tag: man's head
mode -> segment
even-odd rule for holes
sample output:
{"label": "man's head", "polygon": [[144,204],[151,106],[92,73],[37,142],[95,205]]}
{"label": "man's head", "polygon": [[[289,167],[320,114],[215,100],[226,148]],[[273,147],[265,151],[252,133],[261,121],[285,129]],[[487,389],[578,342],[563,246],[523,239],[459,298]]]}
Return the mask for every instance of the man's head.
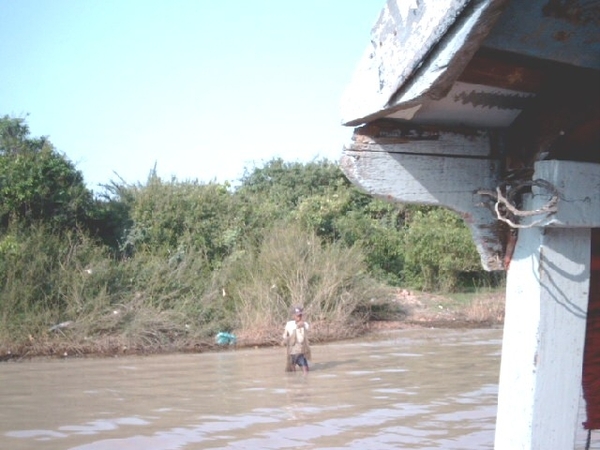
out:
{"label": "man's head", "polygon": [[299,306],[298,306],[293,309],[294,317],[298,318],[302,318],[303,312],[303,308]]}

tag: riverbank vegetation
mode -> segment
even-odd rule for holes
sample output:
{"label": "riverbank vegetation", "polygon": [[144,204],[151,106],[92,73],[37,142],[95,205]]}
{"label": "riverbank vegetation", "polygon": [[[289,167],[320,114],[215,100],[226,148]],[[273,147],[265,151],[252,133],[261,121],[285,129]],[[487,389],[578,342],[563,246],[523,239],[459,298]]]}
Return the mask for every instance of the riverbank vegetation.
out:
{"label": "riverbank vegetation", "polygon": [[[249,168],[236,184],[172,179],[163,181],[152,169],[145,184],[128,184],[123,180],[109,181],[100,192],[90,192],[77,168],[45,138],[31,137],[25,120],[7,117],[0,118],[0,357],[202,350],[215,345],[214,335],[223,330],[237,335],[238,342],[248,345],[276,345],[292,305],[304,305],[313,327],[313,342],[353,337],[367,330],[372,322],[404,320],[416,311],[404,292],[434,292],[461,305],[459,294],[488,292],[502,286],[504,274],[483,272],[468,230],[457,215],[443,208],[388,203],[364,194],[352,186],[335,163],[324,160],[297,164],[274,159],[259,167]],[[473,295],[462,302],[461,312],[476,307],[481,295]],[[475,320],[480,322],[501,320],[502,310],[496,310]],[[438,310],[449,307],[441,302]]]}

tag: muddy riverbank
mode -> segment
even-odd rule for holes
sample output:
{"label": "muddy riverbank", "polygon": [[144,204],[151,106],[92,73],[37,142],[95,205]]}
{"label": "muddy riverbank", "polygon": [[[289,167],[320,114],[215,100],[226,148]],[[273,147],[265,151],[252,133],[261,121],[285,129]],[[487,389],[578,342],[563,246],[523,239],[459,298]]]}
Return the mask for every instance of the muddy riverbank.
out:
{"label": "muddy riverbank", "polygon": [[[386,330],[421,328],[431,328],[468,329],[501,327],[504,317],[504,291],[461,296],[461,295],[448,296],[428,293],[417,293],[401,289],[390,305],[378,312],[373,313],[371,319],[365,323],[357,324],[351,336],[335,333],[317,334],[314,343],[333,342]],[[229,346],[219,345],[213,337],[204,339],[191,339],[184,335],[174,336],[172,340],[161,342],[150,339],[144,344],[133,345],[121,336],[103,336],[92,339],[76,339],[69,333],[69,326],[48,334],[44,339],[32,339],[28,342],[12,346],[8,343],[4,343],[0,351],[0,361],[27,359],[38,357],[63,358],[82,357],[113,357],[142,354],[199,353],[226,350]],[[279,346],[279,330],[266,330],[262,334],[238,332],[235,344],[235,348]],[[318,329],[320,324],[313,323],[314,328]]]}

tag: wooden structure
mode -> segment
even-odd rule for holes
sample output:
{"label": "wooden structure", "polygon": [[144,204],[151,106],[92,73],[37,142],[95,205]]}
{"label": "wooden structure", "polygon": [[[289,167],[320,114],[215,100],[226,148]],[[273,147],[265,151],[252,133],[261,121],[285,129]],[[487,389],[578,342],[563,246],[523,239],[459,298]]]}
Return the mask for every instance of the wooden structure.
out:
{"label": "wooden structure", "polygon": [[[574,449],[577,435],[583,429],[600,429],[600,70],[600,2],[580,0],[389,0],[373,29],[369,45],[342,100],[342,124],[355,127],[351,142],[344,149],[340,165],[352,182],[374,196],[392,201],[446,206],[460,214],[470,228],[485,270],[507,270],[506,307],[495,444],[496,449]],[[585,401],[586,420],[579,420],[580,401]]]}

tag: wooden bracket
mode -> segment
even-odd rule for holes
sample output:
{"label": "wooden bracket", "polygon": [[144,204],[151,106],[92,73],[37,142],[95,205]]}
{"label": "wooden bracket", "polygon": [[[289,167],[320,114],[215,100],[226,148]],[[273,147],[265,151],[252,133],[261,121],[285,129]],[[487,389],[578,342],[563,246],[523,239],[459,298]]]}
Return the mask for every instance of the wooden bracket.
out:
{"label": "wooden bracket", "polygon": [[341,164],[342,170],[354,184],[373,196],[395,202],[443,206],[458,212],[469,227],[485,270],[504,270],[504,256],[509,234],[507,227],[497,219],[491,207],[493,199],[479,193],[483,190],[494,190],[500,181],[501,167],[500,160],[491,156],[495,153],[493,133],[480,130],[445,130],[431,127],[397,126],[393,128],[389,124],[376,123],[355,129],[353,142],[344,149]]}

